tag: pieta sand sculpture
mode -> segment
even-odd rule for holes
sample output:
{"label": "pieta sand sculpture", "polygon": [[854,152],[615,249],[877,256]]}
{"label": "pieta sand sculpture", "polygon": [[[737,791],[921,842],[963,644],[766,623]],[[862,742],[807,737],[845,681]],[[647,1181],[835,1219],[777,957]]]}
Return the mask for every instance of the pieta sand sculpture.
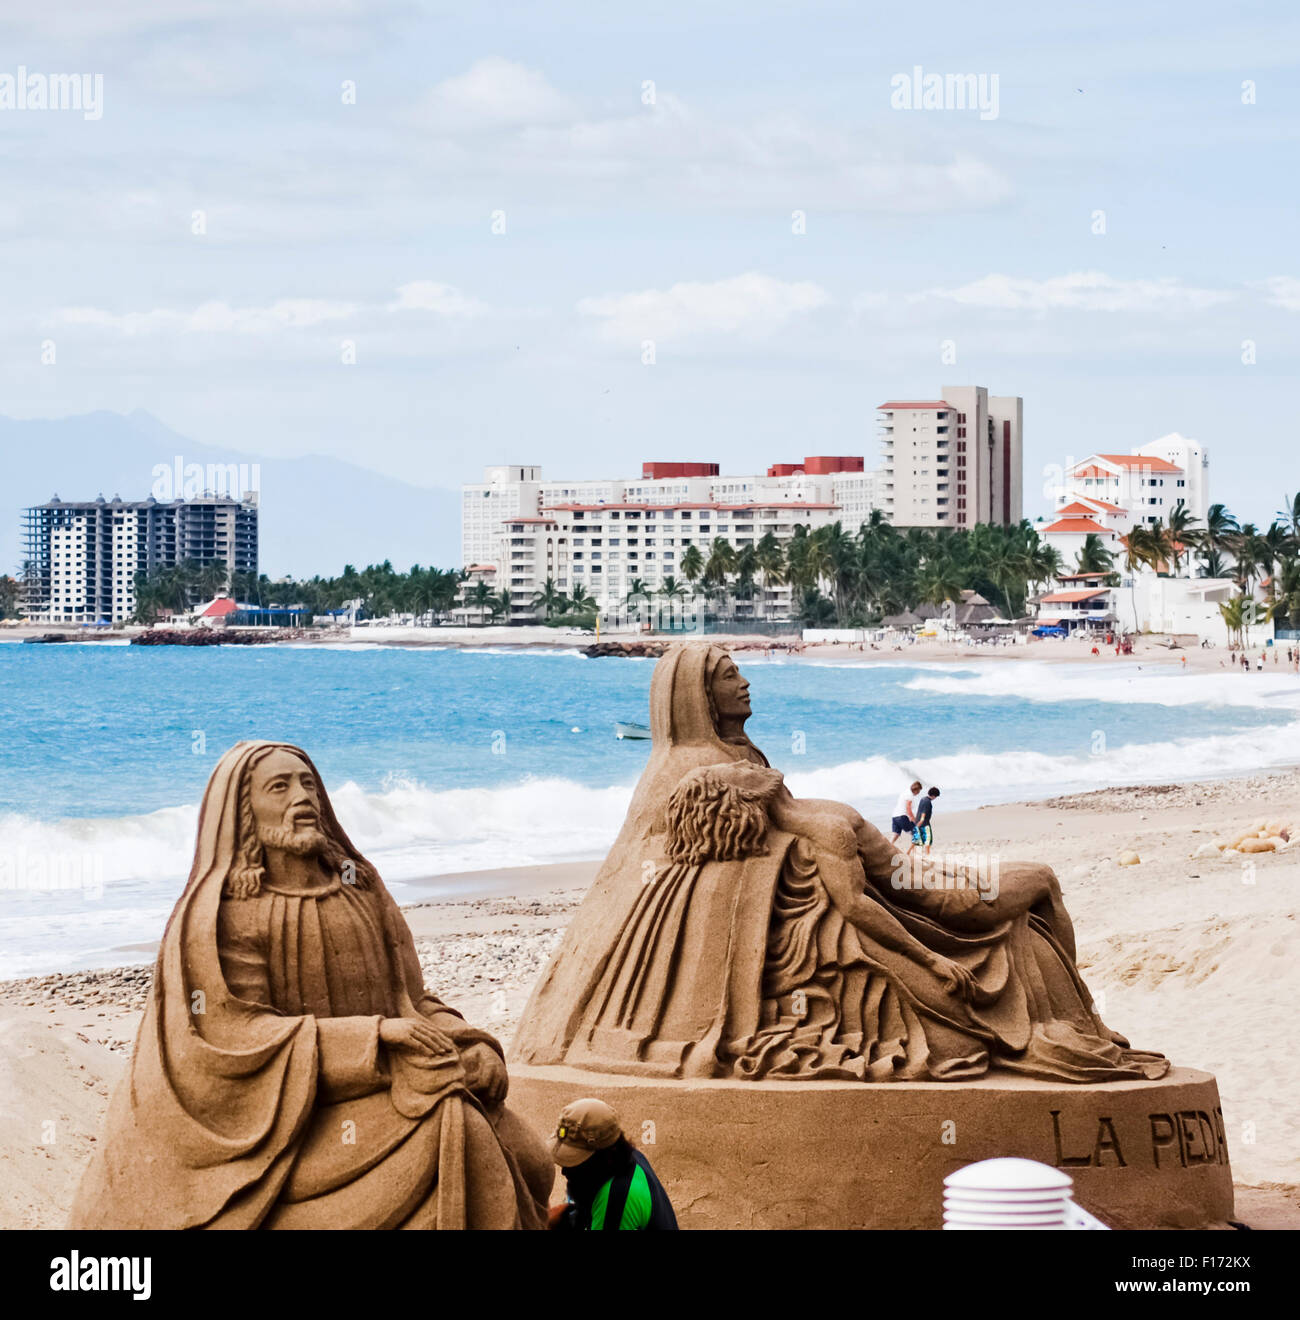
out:
{"label": "pieta sand sculpture", "polygon": [[[1172,1222],[1208,1222],[1230,1213],[1231,1191],[1216,1087],[1208,1075],[1175,1069],[1160,1054],[1135,1049],[1102,1021],[1075,964],[1075,934],[1055,876],[1047,866],[1001,861],[994,870],[908,860],[852,808],[835,802],[795,798],[744,730],[751,712],[747,683],[725,650],[696,643],[674,649],[656,665],[649,694],[653,748],[619,837],[527,1006],[512,1047],[514,1093],[524,1112],[542,1117],[587,1072],[604,1075],[604,1097],[657,1135],[656,1167],[667,1174],[676,1201],[705,1207],[693,1222],[831,1225],[938,1223],[942,1175],[973,1159],[1016,1153],[1071,1168],[1215,1166],[1185,1197],[1143,1177],[1101,1197],[1139,1217],[1158,1201],[1174,1207]],[[844,1188],[832,1190],[834,1164],[848,1166]]]}
{"label": "pieta sand sculpture", "polygon": [[652,755],[615,846],[529,1005],[514,1050],[526,1062],[685,1077],[957,1080],[983,1075],[992,1067],[1066,1083],[1160,1077],[1170,1066],[1160,1055],[1133,1050],[1100,1020],[1075,965],[1074,932],[1052,870],[1032,863],[1000,863],[994,886],[988,874],[909,860],[852,808],[836,802],[795,798],[743,729],[751,712],[747,685],[729,654],[713,646],[679,647],[657,665],[651,689]]}
{"label": "pieta sand sculpture", "polygon": [[70,1226],[117,1228],[542,1228],[554,1170],[540,1138],[504,1104],[507,1076],[500,1045],[426,990],[410,930],[377,873],[341,831],[316,768],[299,748],[271,742],[244,742],[221,758],[203,798],[193,870],[163,935],[150,998],[127,1077],[112,1100],[106,1128],[79,1190]]}

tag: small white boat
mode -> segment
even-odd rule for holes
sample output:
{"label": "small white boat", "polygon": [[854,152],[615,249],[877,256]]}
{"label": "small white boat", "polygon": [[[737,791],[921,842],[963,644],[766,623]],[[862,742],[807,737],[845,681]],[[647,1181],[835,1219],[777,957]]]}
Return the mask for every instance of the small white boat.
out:
{"label": "small white boat", "polygon": [[650,729],[642,724],[631,722],[616,722],[615,727],[616,737],[621,740],[629,739],[649,740],[652,736]]}

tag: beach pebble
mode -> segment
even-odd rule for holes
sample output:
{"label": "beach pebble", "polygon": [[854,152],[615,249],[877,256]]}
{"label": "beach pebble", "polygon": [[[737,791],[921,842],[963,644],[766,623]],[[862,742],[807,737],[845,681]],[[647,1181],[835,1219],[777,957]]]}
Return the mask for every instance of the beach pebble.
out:
{"label": "beach pebble", "polygon": [[1120,866],[1129,866],[1138,865],[1142,862],[1138,853],[1132,850],[1126,850],[1121,852],[1117,860]]}

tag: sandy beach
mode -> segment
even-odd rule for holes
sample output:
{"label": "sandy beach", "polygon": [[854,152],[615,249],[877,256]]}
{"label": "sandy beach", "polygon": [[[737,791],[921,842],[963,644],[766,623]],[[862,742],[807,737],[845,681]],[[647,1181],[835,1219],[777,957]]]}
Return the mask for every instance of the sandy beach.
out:
{"label": "sandy beach", "polygon": [[[1187,638],[1148,633],[1134,638],[1133,654],[1120,656],[1099,643],[1099,655],[1092,655],[1093,640],[1080,635],[1064,638],[1030,638],[1011,644],[902,635],[884,642],[801,642],[797,636],[709,633],[708,641],[750,655],[764,651],[785,662],[888,663],[930,664],[1028,660],[1055,663],[1084,663],[1135,670],[1153,666],[1198,673],[1232,671],[1246,680],[1257,673],[1256,662],[1263,655],[1265,673],[1287,673],[1286,642],[1270,648],[1257,643],[1248,648],[1250,671],[1240,669],[1240,654],[1222,646],[1203,648]],[[596,642],[594,634],[537,626],[444,627],[372,626],[307,630],[289,645],[527,651],[579,650]],[[135,626],[103,633],[24,624],[0,629],[0,643],[18,643],[53,632],[64,632],[70,641],[121,645],[145,630]],[[602,631],[600,641],[666,643],[702,640],[695,635],[669,635],[623,631]]]}
{"label": "sandy beach", "polygon": [[[1276,853],[1224,855],[1208,847],[1266,819],[1300,829],[1300,770],[1246,778],[1106,790],[1038,803],[1002,805],[936,817],[936,852],[979,852],[1006,859],[1034,858],[1057,870],[1078,929],[1081,966],[1108,1022],[1140,1046],[1159,1049],[1180,1064],[1211,1070],[1218,1078],[1238,1192],[1237,1217],[1255,1228],[1300,1226],[1300,1089],[1296,1084],[1291,1018],[1300,983],[1300,844]],[[124,1069],[149,986],[151,948],[138,947],[119,968],[0,983],[0,1105],[5,1133],[0,1155],[0,1228],[60,1225],[96,1135],[110,1088]],[[417,940],[427,982],[468,1017],[508,1043],[532,985],[594,874],[598,863],[584,862],[475,874],[479,897],[411,904],[404,909]],[[1139,865],[1119,865],[1125,851],[1137,852]]]}

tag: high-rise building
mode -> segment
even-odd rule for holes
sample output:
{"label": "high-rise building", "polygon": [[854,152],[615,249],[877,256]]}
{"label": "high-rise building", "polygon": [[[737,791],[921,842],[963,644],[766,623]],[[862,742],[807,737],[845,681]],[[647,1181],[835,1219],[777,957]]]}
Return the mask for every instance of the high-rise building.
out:
{"label": "high-rise building", "polygon": [[1023,517],[1023,400],[1015,396],[990,396],[983,386],[943,386],[941,397],[933,400],[892,400],[879,405],[878,427],[884,455],[881,476],[881,501],[889,521],[898,526],[971,528],[978,523],[1015,524]]}
{"label": "high-rise building", "polygon": [[[532,597],[549,581],[567,595],[580,586],[602,611],[621,606],[637,581],[654,594],[669,577],[688,586],[680,563],[692,546],[706,559],[716,539],[724,538],[737,550],[757,546],[769,532],[783,550],[799,525],[809,530],[838,521],[854,533],[876,507],[876,472],[866,472],[861,456],[815,456],[798,463],[775,464],[764,474],[730,476],[708,462],[646,462],[639,477],[602,480],[545,480],[537,467],[505,466],[485,469],[485,482],[463,487],[463,564],[496,591],[510,591],[514,619],[532,618]],[[760,571],[753,599],[734,602],[737,616],[779,615],[790,610],[789,585],[766,580]]]}
{"label": "high-rise building", "polygon": [[34,620],[54,623],[91,624],[129,620],[136,608],[135,576],[191,562],[200,565],[222,563],[230,573],[256,573],[258,565],[258,514],[256,497],[209,496],[160,502],[153,498],[134,502],[102,498],[86,502],[61,501],[56,494],[49,502],[25,510],[23,577],[26,615]]}
{"label": "high-rise building", "polygon": [[467,567],[488,562],[496,552],[503,521],[510,516],[536,514],[540,493],[540,467],[532,465],[495,465],[484,468],[484,482],[462,487],[462,564]]}

